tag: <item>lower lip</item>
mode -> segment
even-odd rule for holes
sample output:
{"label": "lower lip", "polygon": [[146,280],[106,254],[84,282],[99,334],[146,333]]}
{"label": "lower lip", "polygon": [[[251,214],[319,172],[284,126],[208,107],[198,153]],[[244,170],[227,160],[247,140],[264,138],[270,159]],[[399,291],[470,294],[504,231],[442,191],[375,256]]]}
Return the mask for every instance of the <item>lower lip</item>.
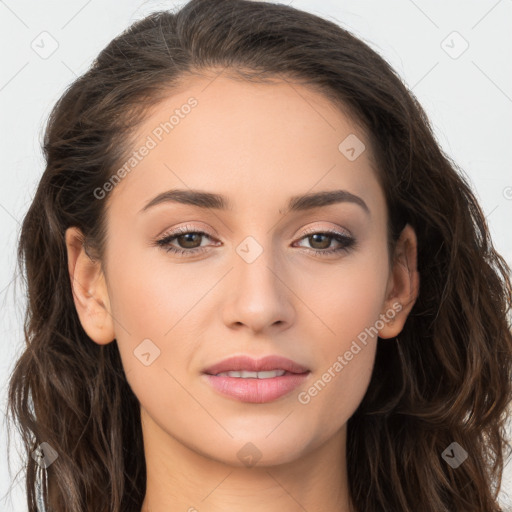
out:
{"label": "lower lip", "polygon": [[269,378],[265,379],[219,376],[204,374],[209,384],[220,393],[224,395],[229,396],[243,402],[254,403],[264,403],[272,401],[286,395],[299,386],[304,383],[310,372],[306,372],[301,374],[287,373],[278,377]]}

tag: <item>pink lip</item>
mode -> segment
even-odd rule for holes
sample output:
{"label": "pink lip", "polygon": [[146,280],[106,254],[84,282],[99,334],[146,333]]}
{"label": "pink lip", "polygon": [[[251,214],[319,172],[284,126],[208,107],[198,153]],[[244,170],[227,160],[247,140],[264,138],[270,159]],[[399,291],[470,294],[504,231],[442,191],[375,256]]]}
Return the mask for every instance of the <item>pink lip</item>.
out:
{"label": "pink lip", "polygon": [[266,371],[278,369],[286,370],[287,372],[299,374],[310,371],[309,369],[285,357],[274,355],[270,355],[260,359],[255,359],[245,355],[240,356],[234,356],[223,360],[203,370],[204,373],[212,375],[228,371],[239,371],[243,370],[250,371]]}
{"label": "pink lip", "polygon": [[286,373],[279,377],[265,379],[249,378],[243,378],[220,376],[205,374],[203,376],[212,387],[222,394],[236,399],[243,402],[256,403],[266,403],[277,399],[289,393],[304,382],[311,372],[297,374],[291,373]]}
{"label": "pink lip", "polygon": [[[277,399],[289,393],[304,382],[310,374],[309,370],[301,365],[289,359],[278,356],[268,356],[259,360],[246,356],[236,356],[224,360],[204,370],[203,378],[215,389],[220,393],[243,402],[256,403],[266,403]],[[284,375],[277,377],[265,379],[218,376],[216,374],[229,371],[267,371],[276,369],[282,369],[286,371]]]}

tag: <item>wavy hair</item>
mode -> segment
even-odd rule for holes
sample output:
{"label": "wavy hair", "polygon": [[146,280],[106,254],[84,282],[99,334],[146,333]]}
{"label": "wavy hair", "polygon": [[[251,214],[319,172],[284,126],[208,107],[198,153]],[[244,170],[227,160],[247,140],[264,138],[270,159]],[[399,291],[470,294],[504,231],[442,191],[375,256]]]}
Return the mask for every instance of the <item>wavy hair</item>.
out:
{"label": "wavy hair", "polygon": [[[105,201],[96,200],[93,192],[104,184],[129,154],[133,133],[151,109],[187,77],[218,71],[255,83],[277,78],[307,85],[322,93],[367,132],[376,160],[376,166],[389,214],[388,248],[391,252],[405,223],[414,227],[418,242],[418,270],[421,277],[420,292],[398,340],[378,341],[374,372],[367,393],[348,423],[347,454],[350,496],[357,512],[495,512],[501,510],[497,500],[504,462],[509,446],[504,433],[511,394],[512,338],[509,313],[512,303],[510,268],[493,247],[485,217],[463,173],[438,145],[424,110],[388,63],[361,40],[331,21],[285,5],[243,0],[192,0],[176,11],[158,11],[131,25],[102,50],[89,69],[71,84],[53,108],[44,134],[45,169],[21,227],[18,248],[18,265],[29,293],[24,323],[25,347],[9,379],[8,408],[26,449],[26,489],[29,512],[36,512],[36,464],[30,453],[45,441],[59,454],[48,470],[47,506],[55,512],[139,512],[145,493],[146,477],[139,404],[127,383],[116,342],[100,347],[85,334],[75,309],[67,263],[64,231],[72,225],[81,228],[88,254],[101,261],[105,246]],[[455,470],[442,457],[443,451],[456,441],[470,456]]]}

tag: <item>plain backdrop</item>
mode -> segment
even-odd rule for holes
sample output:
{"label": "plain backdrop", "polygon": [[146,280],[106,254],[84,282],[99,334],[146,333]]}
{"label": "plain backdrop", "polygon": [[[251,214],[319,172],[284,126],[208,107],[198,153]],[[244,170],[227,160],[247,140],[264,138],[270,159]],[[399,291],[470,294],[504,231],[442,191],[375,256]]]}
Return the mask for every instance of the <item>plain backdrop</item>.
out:
{"label": "plain backdrop", "polygon": [[[452,0],[448,2],[428,2],[424,0],[320,0],[285,0],[292,6],[318,14],[339,24],[361,38],[386,59],[399,73],[418,98],[432,121],[438,141],[469,178],[485,212],[497,250],[512,264],[512,238],[509,233],[512,216],[512,30],[512,0]],[[7,456],[7,430],[5,420],[7,378],[23,346],[23,317],[25,302],[23,287],[15,277],[15,254],[20,225],[45,166],[40,148],[44,124],[52,106],[72,81],[87,70],[93,59],[112,39],[133,22],[156,10],[174,8],[184,2],[90,0],[46,1],[0,0],[0,105],[1,109],[0,128],[0,244],[3,249],[0,255],[0,327],[2,333],[0,367],[0,397],[2,409],[0,432],[0,511],[26,511],[22,474],[15,478],[20,468],[16,436],[12,436],[12,445],[9,470]],[[508,464],[501,499],[507,510],[512,508],[512,469]],[[12,481],[12,493],[7,494]]]}

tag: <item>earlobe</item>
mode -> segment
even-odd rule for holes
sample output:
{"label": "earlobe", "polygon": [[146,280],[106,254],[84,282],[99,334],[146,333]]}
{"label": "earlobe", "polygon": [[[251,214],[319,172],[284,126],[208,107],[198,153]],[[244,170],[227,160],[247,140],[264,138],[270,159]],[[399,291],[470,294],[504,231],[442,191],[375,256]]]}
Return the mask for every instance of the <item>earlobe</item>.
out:
{"label": "earlobe", "polygon": [[87,254],[83,245],[84,237],[80,229],[76,227],[71,227],[66,230],[65,239],[67,251],[68,269],[75,306],[82,326],[89,337],[98,344],[107,344],[115,339],[114,325],[110,310],[109,298],[105,278],[99,261],[92,260]]}
{"label": "earlobe", "polygon": [[403,329],[406,320],[418,296],[420,278],[417,269],[417,238],[414,230],[408,223],[404,228],[397,242],[393,259],[393,267],[389,278],[385,303],[383,312],[390,320],[385,322],[384,326],[379,332],[379,337],[384,338],[392,338],[397,336]]}

